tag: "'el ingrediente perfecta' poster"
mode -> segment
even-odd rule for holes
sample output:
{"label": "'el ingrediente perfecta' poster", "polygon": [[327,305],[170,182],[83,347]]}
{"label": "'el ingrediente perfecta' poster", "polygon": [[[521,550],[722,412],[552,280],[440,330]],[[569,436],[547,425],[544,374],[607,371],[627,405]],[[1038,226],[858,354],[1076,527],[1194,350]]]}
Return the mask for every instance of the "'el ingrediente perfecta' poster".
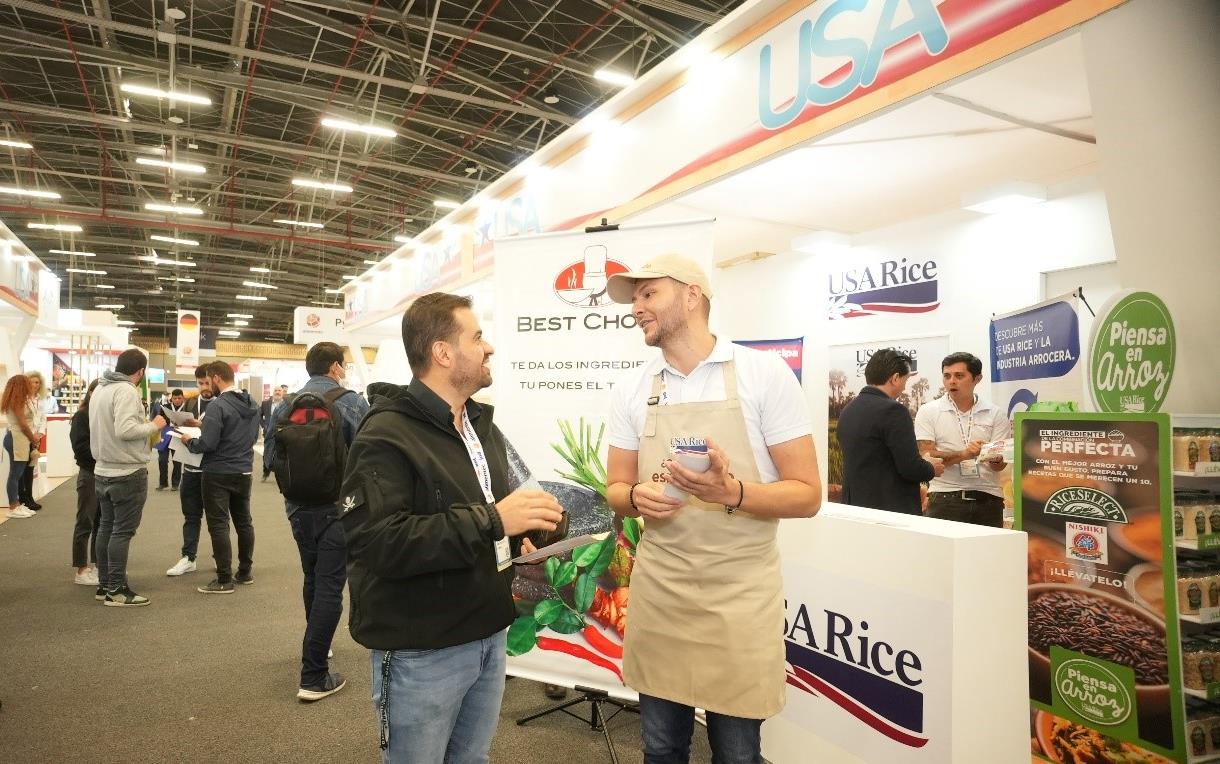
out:
{"label": "'el ingrediente perfecta' poster", "polygon": [[1028,649],[1031,707],[1031,744],[1035,754],[1054,762],[1097,762],[1103,764],[1185,762],[1178,624],[1173,570],[1172,481],[1169,454],[1170,419],[1164,414],[1056,414],[1025,412],[1016,417],[1016,527],[1028,532]]}

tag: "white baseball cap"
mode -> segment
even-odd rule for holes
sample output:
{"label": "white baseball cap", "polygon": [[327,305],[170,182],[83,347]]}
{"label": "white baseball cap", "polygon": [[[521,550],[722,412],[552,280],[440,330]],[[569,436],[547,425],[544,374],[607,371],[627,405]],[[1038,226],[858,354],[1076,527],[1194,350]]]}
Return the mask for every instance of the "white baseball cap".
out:
{"label": "white baseball cap", "polygon": [[691,259],[676,253],[666,253],[656,257],[637,270],[613,275],[608,279],[607,293],[615,303],[632,304],[637,281],[667,277],[684,284],[699,285],[705,297],[712,298],[712,292],[708,278],[702,267]]}

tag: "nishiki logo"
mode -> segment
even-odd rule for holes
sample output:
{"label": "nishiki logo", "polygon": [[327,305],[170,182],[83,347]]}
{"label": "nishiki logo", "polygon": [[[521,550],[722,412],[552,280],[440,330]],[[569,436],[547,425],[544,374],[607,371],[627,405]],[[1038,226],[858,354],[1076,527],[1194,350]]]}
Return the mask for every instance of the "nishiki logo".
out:
{"label": "nishiki logo", "polygon": [[[889,0],[871,4],[866,0],[838,0],[828,5],[816,19],[806,20],[799,26],[796,55],[796,85],[794,95],[775,108],[772,101],[772,45],[765,45],[760,51],[758,109],[760,124],[768,130],[778,130],[792,123],[808,106],[825,107],[845,99],[857,90],[871,88],[876,82],[880,71],[892,62],[910,61],[915,43],[903,45],[917,36],[929,55],[938,56],[948,48],[949,34],[932,0]],[[872,32],[872,39],[840,35],[832,37],[827,32],[842,13],[873,13],[879,5],[881,9]],[[823,60],[845,62],[836,68],[824,65]],[[885,55],[898,45],[903,49],[887,59]],[[837,28],[856,20],[846,15]],[[815,71],[829,71],[825,76],[815,80]],[[895,23],[897,16],[907,19],[899,24]]]}
{"label": "nishiki logo", "polygon": [[619,273],[625,273],[630,270],[625,264],[607,258],[607,248],[602,245],[591,245],[584,248],[584,261],[574,263],[564,268],[556,278],[553,286],[556,294],[564,303],[575,307],[594,308],[602,307],[612,303],[607,291],[609,277]]}
{"label": "nishiki logo", "polygon": [[859,317],[885,313],[921,313],[933,311],[938,307],[938,264],[933,260],[912,263],[902,258],[829,273],[829,318],[834,319]]}
{"label": "nishiki logo", "polygon": [[787,683],[801,691],[827,699],[879,733],[903,745],[913,748],[925,747],[929,739],[924,733],[924,694],[919,688],[923,683],[921,658],[911,650],[898,648],[869,634],[868,621],[854,621],[850,616],[828,610],[809,610],[803,602],[785,619],[785,635]]}

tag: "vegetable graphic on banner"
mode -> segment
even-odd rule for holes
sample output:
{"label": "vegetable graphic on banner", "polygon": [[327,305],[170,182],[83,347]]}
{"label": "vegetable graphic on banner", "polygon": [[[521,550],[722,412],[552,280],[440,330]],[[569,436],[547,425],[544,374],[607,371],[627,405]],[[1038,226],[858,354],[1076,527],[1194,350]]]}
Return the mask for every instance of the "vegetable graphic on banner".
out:
{"label": "vegetable graphic on banner", "polygon": [[1169,465],[1169,417],[1156,414],[1099,414],[1019,412],[1016,419],[1016,526],[1029,536],[1028,642],[1034,752],[1054,762],[1087,761],[1108,763],[1185,761],[1178,619],[1165,616],[1177,612],[1176,590],[1165,582],[1172,577],[1174,537],[1171,515],[1160,508],[1173,505]]}
{"label": "vegetable graphic on banner", "polygon": [[710,269],[712,247],[711,220],[659,225],[624,226],[611,230],[506,237],[496,241],[495,285],[499,331],[491,339],[497,347],[493,370],[497,423],[514,446],[514,477],[519,485],[532,474],[562,504],[569,519],[569,539],[592,533],[602,537],[539,565],[519,565],[513,587],[518,616],[508,633],[508,673],[548,683],[596,688],[623,699],[634,700],[636,694],[622,683],[621,662],[635,550],[644,530],[641,520],[616,518],[605,500],[605,424],[612,387],[623,374],[647,363],[657,352],[645,345],[629,306],[610,302],[606,289],[610,276],[637,268],[665,252],[681,252]]}
{"label": "vegetable graphic on banner", "polygon": [[1077,294],[1072,292],[1011,313],[994,317],[990,323],[990,365],[993,396],[1009,415],[1032,408],[1046,410],[1055,405],[1079,409],[1083,396],[1084,379],[1082,373]]}
{"label": "vegetable graphic on banner", "polygon": [[1153,293],[1127,290],[1114,295],[1100,311],[1094,326],[1090,356],[1090,390],[1097,410],[1109,412],[1158,412],[1165,401],[1173,375],[1176,357],[1176,340],[1172,318],[1163,301]]}

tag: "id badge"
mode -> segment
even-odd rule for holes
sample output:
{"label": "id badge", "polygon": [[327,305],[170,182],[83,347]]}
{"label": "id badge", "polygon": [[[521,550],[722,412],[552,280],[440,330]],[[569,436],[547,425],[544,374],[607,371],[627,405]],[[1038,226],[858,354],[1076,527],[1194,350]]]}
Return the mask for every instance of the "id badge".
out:
{"label": "id badge", "polygon": [[963,477],[980,477],[980,470],[978,462],[976,459],[971,459],[960,462],[960,472]]}
{"label": "id badge", "polygon": [[511,554],[509,538],[505,536],[494,542],[497,565],[497,570],[501,572],[507,569],[511,566]]}

